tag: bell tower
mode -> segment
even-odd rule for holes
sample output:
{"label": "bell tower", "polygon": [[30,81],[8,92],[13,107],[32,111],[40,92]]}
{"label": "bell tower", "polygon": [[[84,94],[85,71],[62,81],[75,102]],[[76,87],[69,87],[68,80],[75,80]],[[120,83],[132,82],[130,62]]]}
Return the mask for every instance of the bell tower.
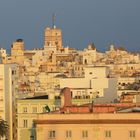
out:
{"label": "bell tower", "polygon": [[52,20],[52,28],[47,27],[45,30],[44,37],[44,48],[47,48],[45,49],[52,47],[56,47],[56,50],[58,50],[62,49],[62,33],[61,29],[57,28],[56,28],[55,24],[55,20],[56,18],[54,14],[53,13]]}

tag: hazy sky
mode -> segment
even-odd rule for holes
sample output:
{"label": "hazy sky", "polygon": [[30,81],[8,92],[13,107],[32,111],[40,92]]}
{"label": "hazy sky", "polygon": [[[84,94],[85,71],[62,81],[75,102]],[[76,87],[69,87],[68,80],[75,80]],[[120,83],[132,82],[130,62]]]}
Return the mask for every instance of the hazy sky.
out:
{"label": "hazy sky", "polygon": [[43,47],[43,42],[44,28],[47,26],[52,26],[52,14],[56,12],[56,26],[62,29],[63,35],[63,42],[64,46],[68,45],[78,49],[82,49],[86,47],[88,43],[93,42],[98,50],[103,51],[107,49],[110,44],[115,44],[118,46],[125,46],[128,50],[133,51],[140,51],[140,0],[1,0],[0,3],[0,46],[5,48],[10,49],[12,42],[21,37],[25,42],[25,49],[35,48],[39,48]]}

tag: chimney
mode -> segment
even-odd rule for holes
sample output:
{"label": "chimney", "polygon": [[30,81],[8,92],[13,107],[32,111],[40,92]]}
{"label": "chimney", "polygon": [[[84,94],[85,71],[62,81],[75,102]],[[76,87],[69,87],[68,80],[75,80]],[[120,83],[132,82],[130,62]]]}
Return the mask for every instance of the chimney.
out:
{"label": "chimney", "polygon": [[61,92],[61,107],[65,107],[73,105],[72,104],[72,100],[70,88],[66,87],[62,89]]}

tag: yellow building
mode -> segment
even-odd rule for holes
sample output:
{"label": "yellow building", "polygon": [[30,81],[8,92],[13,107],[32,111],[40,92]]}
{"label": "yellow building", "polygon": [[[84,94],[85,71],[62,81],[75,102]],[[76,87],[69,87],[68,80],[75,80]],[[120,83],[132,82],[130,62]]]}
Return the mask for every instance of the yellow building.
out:
{"label": "yellow building", "polygon": [[120,140],[139,140],[140,132],[140,114],[138,113],[109,113],[105,114],[101,113],[98,114],[94,113],[90,113],[88,114],[41,114],[39,115],[37,120],[35,120],[36,127],[36,131],[37,135],[36,136],[37,140],[51,140],[49,139],[58,140]]}
{"label": "yellow building", "polygon": [[13,43],[11,46],[11,56],[8,56],[4,57],[2,62],[5,64],[16,63],[22,65],[24,64],[24,41],[22,39],[18,39],[14,42]]}
{"label": "yellow building", "polygon": [[14,63],[23,64],[24,60],[24,41],[22,39],[18,39],[14,42],[13,43],[11,49],[11,55],[12,63]]}
{"label": "yellow building", "polygon": [[[49,111],[50,108],[50,111],[54,110],[55,107],[59,106],[59,102],[55,102],[55,100],[48,99],[48,95],[44,95],[46,96],[41,96],[28,98],[24,99],[18,99],[17,102],[17,139],[20,140],[29,140],[32,138],[30,137],[35,135],[35,131],[34,127],[33,120],[37,119],[37,115],[42,113],[45,112]],[[46,108],[47,106],[48,110]]]}

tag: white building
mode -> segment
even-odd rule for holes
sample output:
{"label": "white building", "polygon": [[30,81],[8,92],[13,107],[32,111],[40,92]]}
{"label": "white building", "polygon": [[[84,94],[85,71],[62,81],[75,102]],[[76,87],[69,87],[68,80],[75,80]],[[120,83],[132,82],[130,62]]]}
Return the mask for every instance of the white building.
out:
{"label": "white building", "polygon": [[97,55],[96,49],[94,45],[95,44],[89,44],[86,50],[85,48],[82,55],[83,55],[83,64],[86,64],[90,65],[94,63],[95,61],[96,63]]}
{"label": "white building", "polygon": [[6,57],[7,56],[6,49],[0,48],[0,57]]}
{"label": "white building", "polygon": [[9,128],[8,138],[6,139],[10,140],[14,140],[16,139],[15,124],[15,104],[14,100],[15,102],[14,96],[16,93],[16,65],[12,64],[8,64],[4,65],[5,64],[0,64],[0,117],[6,121],[8,122]]}
{"label": "white building", "polygon": [[0,63],[3,61],[1,60],[7,56],[6,49],[0,48]]}
{"label": "white building", "polygon": [[61,89],[65,87],[69,87],[70,88],[72,93],[72,97],[75,99],[86,99],[84,98],[94,99],[95,102],[97,102],[97,101],[106,103],[107,102],[114,102],[114,101],[117,97],[117,79],[112,77],[109,77],[109,68],[107,67],[95,66],[97,67],[86,67],[84,71],[85,73],[85,77],[83,78],[64,78],[60,79],[60,87]]}

